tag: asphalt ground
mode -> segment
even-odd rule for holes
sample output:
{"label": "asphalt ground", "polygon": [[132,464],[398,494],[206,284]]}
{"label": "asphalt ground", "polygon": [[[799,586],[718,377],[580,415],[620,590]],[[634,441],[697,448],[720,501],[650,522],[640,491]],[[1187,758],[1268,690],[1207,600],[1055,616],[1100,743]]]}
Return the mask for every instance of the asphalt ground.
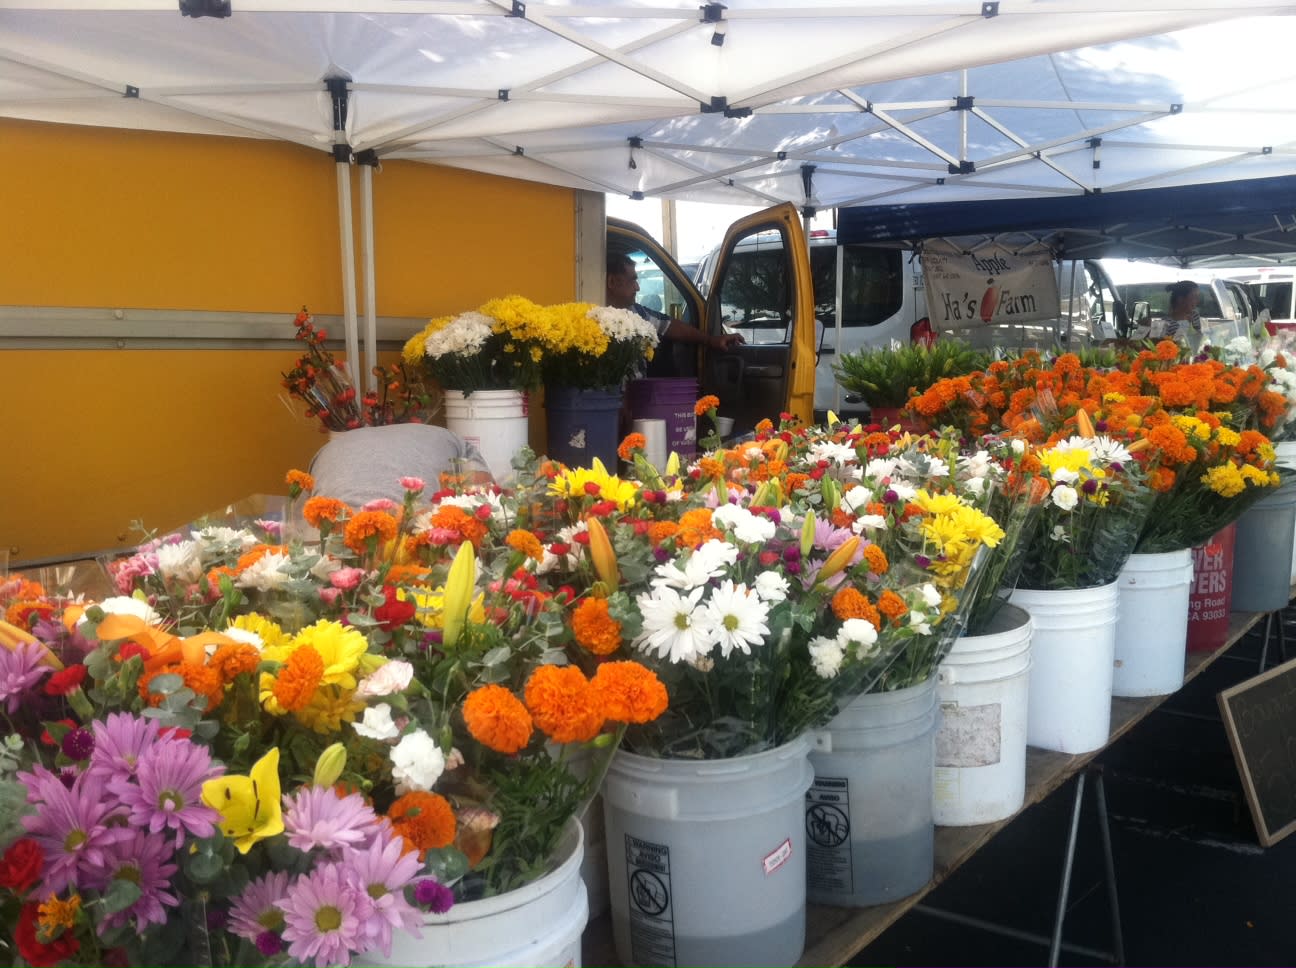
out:
{"label": "asphalt ground", "polygon": [[[1296,834],[1268,848],[1260,847],[1216,703],[1216,693],[1257,674],[1263,621],[1227,653],[1100,756],[1109,813],[1126,965],[1296,965]],[[915,908],[848,963],[852,965],[1045,965],[1055,912],[1075,789],[1073,780],[1016,819]],[[1099,954],[1112,951],[1112,934],[1092,778],[1084,799],[1060,964],[1081,966],[1111,964]],[[928,908],[991,922],[1044,937],[1042,943],[1011,937],[937,917]],[[1287,616],[1292,655],[1296,657],[1296,614]],[[1277,661],[1271,646],[1270,667]]]}

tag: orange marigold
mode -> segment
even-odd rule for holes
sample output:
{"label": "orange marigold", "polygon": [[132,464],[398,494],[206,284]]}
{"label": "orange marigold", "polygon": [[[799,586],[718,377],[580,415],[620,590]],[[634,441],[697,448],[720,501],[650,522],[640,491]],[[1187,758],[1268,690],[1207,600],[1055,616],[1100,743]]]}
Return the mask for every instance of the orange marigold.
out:
{"label": "orange marigold", "polygon": [[490,684],[471,691],[463,703],[463,714],[470,733],[476,740],[491,749],[506,754],[516,753],[527,745],[533,732],[533,722],[525,706],[512,692],[500,685]]}
{"label": "orange marigold", "polygon": [[1148,475],[1148,484],[1153,490],[1163,493],[1168,492],[1174,485],[1176,481],[1176,474],[1168,468],[1164,467],[1157,467]]}
{"label": "orange marigold", "polygon": [[344,533],[344,544],[358,554],[365,552],[370,539],[376,539],[380,544],[392,540],[396,535],[399,526],[395,518],[386,512],[376,511],[362,511],[357,513],[348,520]]}
{"label": "orange marigold", "polygon": [[299,488],[303,491],[310,491],[314,489],[315,485],[315,479],[308,473],[300,470],[294,469],[286,473],[285,483],[291,487],[295,486]]}
{"label": "orange marigold", "polygon": [[636,661],[619,661],[600,664],[591,682],[594,689],[601,697],[605,714],[610,721],[626,723],[644,723],[654,720],[664,712],[668,704],[668,695],[665,687],[653,672]]}
{"label": "orange marigold", "polygon": [[582,600],[572,613],[572,630],[577,643],[595,655],[604,656],[615,652],[621,645],[622,625],[610,616],[607,600],[598,598],[587,598]]}
{"label": "orange marigold", "polygon": [[785,489],[789,494],[798,490],[806,484],[810,479],[808,475],[800,472],[792,472],[787,475],[784,483]]}
{"label": "orange marigold", "polygon": [[881,619],[878,611],[865,595],[852,586],[846,585],[839,589],[832,599],[831,607],[835,616],[842,621],[850,619],[863,619],[868,621],[876,628],[881,628]]}
{"label": "orange marigold", "polygon": [[699,547],[710,539],[723,539],[723,534],[712,525],[712,513],[708,508],[688,510],[680,516],[678,540],[682,545],[693,548]]}
{"label": "orange marigold", "polygon": [[654,547],[675,536],[679,530],[679,525],[672,521],[658,521],[650,523],[647,534],[650,542]]}
{"label": "orange marigold", "polygon": [[634,451],[644,449],[647,443],[645,435],[636,431],[627,435],[622,441],[618,447],[618,456],[623,460],[628,461],[632,460]]}
{"label": "orange marigold", "polygon": [[908,614],[909,608],[900,596],[889,590],[885,590],[880,594],[877,604],[878,611],[894,623],[903,619]]}
{"label": "orange marigold", "polygon": [[295,712],[307,707],[323,679],[324,665],[321,655],[311,646],[299,646],[289,657],[277,674],[272,690],[275,699],[286,711]]}
{"label": "orange marigold", "polygon": [[553,741],[559,743],[586,742],[598,735],[606,718],[600,696],[577,666],[541,665],[531,674],[525,685],[526,705],[535,724]]}
{"label": "orange marigold", "polygon": [[870,544],[864,550],[864,557],[869,567],[870,572],[876,574],[885,574],[889,568],[889,562],[885,553],[882,548],[874,544]]}
{"label": "orange marigold", "polygon": [[450,845],[454,840],[457,824],[453,809],[444,796],[433,792],[413,791],[403,795],[393,802],[388,812],[394,830],[417,850],[439,849]]}
{"label": "orange marigold", "polygon": [[488,531],[487,525],[460,507],[446,504],[439,507],[432,517],[431,527],[456,531],[465,540],[470,541],[477,549]]}
{"label": "orange marigold", "polygon": [[238,675],[255,671],[260,663],[260,655],[256,648],[245,643],[220,646],[209,661],[209,665],[215,670],[225,684],[231,683]]}
{"label": "orange marigold", "polygon": [[771,420],[767,418],[762,418],[755,426],[755,433],[765,433],[773,430],[773,424]]}
{"label": "orange marigold", "polygon": [[706,415],[710,410],[717,409],[720,405],[720,401],[718,397],[714,395],[705,395],[698,400],[695,405],[695,415],[699,417]]}
{"label": "orange marigold", "polygon": [[543,545],[535,535],[529,531],[517,529],[510,532],[506,538],[506,543],[509,547],[531,559],[538,561],[543,560],[544,554]]}
{"label": "orange marigold", "polygon": [[323,521],[336,522],[338,518],[351,512],[349,506],[336,498],[317,496],[307,500],[304,505],[302,511],[304,519],[313,527],[318,529]]}
{"label": "orange marigold", "polygon": [[55,606],[48,601],[40,600],[20,600],[12,603],[4,613],[5,621],[26,631],[31,628],[33,612],[43,618],[47,618],[55,612]]}
{"label": "orange marigold", "polygon": [[287,554],[287,547],[280,545],[259,544],[254,546],[240,556],[237,562],[237,568],[240,572],[254,565],[270,554]]}
{"label": "orange marigold", "polygon": [[202,711],[208,711],[222,703],[224,696],[224,682],[217,671],[201,663],[182,662],[163,665],[140,677],[137,688],[141,696],[152,706],[158,706],[164,698],[161,694],[150,692],[149,685],[159,675],[180,675],[184,681],[184,685],[193,691],[196,695],[205,697],[207,701]]}

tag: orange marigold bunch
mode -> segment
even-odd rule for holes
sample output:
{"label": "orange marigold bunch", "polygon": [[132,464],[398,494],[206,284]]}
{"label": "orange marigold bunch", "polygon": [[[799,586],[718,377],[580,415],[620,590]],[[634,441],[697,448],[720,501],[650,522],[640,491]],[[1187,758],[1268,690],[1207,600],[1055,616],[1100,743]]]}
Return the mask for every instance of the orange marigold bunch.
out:
{"label": "orange marigold bunch", "polygon": [[231,683],[239,675],[256,671],[260,661],[260,654],[256,648],[243,642],[219,647],[209,661],[209,665],[218,673],[225,684]]}
{"label": "orange marigold bunch", "polygon": [[466,724],[472,737],[493,751],[507,754],[516,753],[529,743],[534,728],[532,718],[526,707],[512,692],[500,685],[490,684],[474,690],[467,696],[463,705],[463,713]]}
{"label": "orange marigold bunch", "polygon": [[654,521],[649,526],[647,534],[651,545],[655,547],[672,538],[679,532],[679,525],[673,521]]}
{"label": "orange marigold bunch", "polygon": [[188,662],[181,662],[161,666],[141,677],[138,684],[139,694],[152,706],[158,706],[164,697],[149,691],[149,683],[159,675],[175,674],[182,677],[185,686],[206,699],[203,711],[208,711],[220,705],[224,698],[224,682],[218,672],[202,663]]}
{"label": "orange marigold bunch", "polygon": [[720,406],[720,401],[718,397],[714,395],[705,395],[696,402],[694,409],[695,415],[699,417],[704,416],[710,411],[716,409]]}
{"label": "orange marigold bunch", "polygon": [[877,603],[877,610],[893,623],[900,623],[907,615],[909,610],[907,605],[899,595],[888,589],[880,594]]}
{"label": "orange marigold bunch", "polygon": [[445,797],[432,792],[414,791],[403,795],[393,802],[388,812],[394,831],[401,836],[410,847],[420,852],[446,847],[454,841],[456,830],[456,820],[453,810]]}
{"label": "orange marigold bunch", "polygon": [[366,551],[371,540],[375,540],[380,545],[395,538],[399,527],[397,520],[388,513],[380,511],[362,511],[357,513],[348,520],[344,530],[344,541],[347,547],[358,554],[362,554]]}
{"label": "orange marigold bunch", "polygon": [[836,592],[832,600],[831,605],[834,615],[843,622],[849,619],[863,619],[870,622],[877,629],[881,629],[882,625],[881,617],[878,610],[865,595],[852,586],[845,585]]}
{"label": "orange marigold bunch", "polygon": [[870,572],[878,575],[885,574],[889,569],[889,562],[885,553],[882,548],[874,544],[870,544],[864,548],[864,558],[868,565]]}
{"label": "orange marigold bunch", "polygon": [[515,529],[508,534],[505,540],[508,547],[524,555],[528,558],[537,561],[542,561],[544,556],[543,544],[532,532],[521,529]]}
{"label": "orange marigold bunch", "polygon": [[610,616],[608,604],[604,598],[584,598],[572,612],[572,630],[577,643],[594,655],[605,656],[613,653],[620,647],[622,640],[622,625]]}
{"label": "orange marigold bunch", "polygon": [[325,670],[323,660],[318,651],[310,646],[301,646],[293,651],[276,676],[272,689],[273,697],[283,709],[290,712],[299,711],[308,705],[323,680]]}
{"label": "orange marigold bunch", "polygon": [[461,539],[471,542],[475,548],[479,548],[488,531],[487,525],[473,515],[461,508],[453,505],[446,504],[439,507],[433,515],[430,527],[455,531],[460,535]]}
{"label": "orange marigold bunch", "polygon": [[322,496],[316,496],[307,500],[302,511],[304,519],[314,528],[319,529],[322,522],[335,523],[342,516],[350,513],[351,509],[343,502],[334,498]]}
{"label": "orange marigold bunch", "polygon": [[592,680],[592,686],[601,699],[604,711],[610,721],[625,723],[647,723],[659,717],[668,707],[668,695],[665,687],[653,672],[639,663],[631,661],[618,661],[601,663]]}
{"label": "orange marigold bunch", "polygon": [[534,723],[555,743],[587,742],[599,734],[605,720],[605,714],[599,696],[581,670],[575,666],[542,665],[531,674],[525,685],[525,701]]}
{"label": "orange marigold bunch", "polygon": [[620,458],[625,461],[631,461],[635,450],[643,450],[646,446],[647,442],[645,434],[634,432],[629,434],[623,439],[618,447],[617,453]]}
{"label": "orange marigold bunch", "polygon": [[709,540],[723,538],[723,533],[712,525],[712,512],[707,509],[692,509],[681,514],[679,525],[679,531],[677,537],[680,544],[692,548],[697,548]]}

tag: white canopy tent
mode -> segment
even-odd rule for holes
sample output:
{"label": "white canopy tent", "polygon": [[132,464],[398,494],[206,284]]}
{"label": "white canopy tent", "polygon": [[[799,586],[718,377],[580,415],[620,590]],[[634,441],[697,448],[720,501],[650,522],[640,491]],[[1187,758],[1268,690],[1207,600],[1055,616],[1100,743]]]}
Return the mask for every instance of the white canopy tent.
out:
{"label": "white canopy tent", "polygon": [[[1296,173],[1296,68],[1287,67],[1296,38],[1296,0],[961,0],[816,0],[802,4],[764,0],[702,5],[684,0],[589,0],[574,4],[512,0],[232,0],[145,0],[0,0],[0,115],[41,121],[282,139],[332,153],[337,164],[349,361],[358,359],[347,164],[363,160],[362,239],[370,240],[369,177],[380,158],[414,159],[596,191],[751,204],[789,200],[809,208],[889,202],[953,201],[1145,188]],[[373,353],[373,277],[367,280],[368,352]]]}

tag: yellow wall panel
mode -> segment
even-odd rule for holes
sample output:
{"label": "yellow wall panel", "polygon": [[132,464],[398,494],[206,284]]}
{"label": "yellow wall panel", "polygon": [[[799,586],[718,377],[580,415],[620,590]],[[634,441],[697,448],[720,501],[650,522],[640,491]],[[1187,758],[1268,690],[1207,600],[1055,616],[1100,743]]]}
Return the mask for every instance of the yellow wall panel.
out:
{"label": "yellow wall panel", "polygon": [[[0,233],[0,305],[295,313],[304,303],[321,315],[342,313],[335,167],[326,153],[265,141],[112,130],[0,120],[0,184],[5,184],[5,232]],[[138,350],[0,349],[7,399],[32,418],[21,441],[7,433],[5,473],[0,474],[0,545],[16,547],[18,560],[77,554],[124,544],[132,519],[163,530],[253,492],[281,493],[284,471],[305,464],[323,440],[314,424],[281,405],[279,377],[297,355],[281,349]],[[569,190],[409,162],[388,162],[374,176],[377,310],[381,316],[412,316],[411,332],[427,317],[469,309],[492,297],[516,292],[545,303],[572,299],[575,274],[574,194]],[[359,250],[359,175],[353,170],[357,254]]]}

